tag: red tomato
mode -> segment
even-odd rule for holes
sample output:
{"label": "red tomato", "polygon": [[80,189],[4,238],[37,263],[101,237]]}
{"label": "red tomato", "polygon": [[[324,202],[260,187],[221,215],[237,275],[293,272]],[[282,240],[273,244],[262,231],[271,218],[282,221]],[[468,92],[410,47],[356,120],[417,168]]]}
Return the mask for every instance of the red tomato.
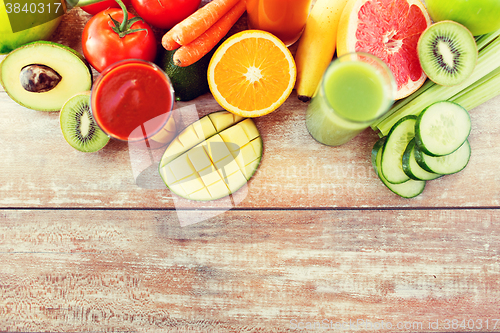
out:
{"label": "red tomato", "polygon": [[[119,22],[123,21],[123,11],[120,9],[107,9],[95,15],[88,21],[83,30],[82,39],[82,48],[84,56],[95,69],[100,72],[108,66],[120,60],[134,58],[149,61],[154,61],[156,53],[157,44],[155,36],[150,26],[141,21],[134,22],[131,28],[132,30],[139,29],[146,29],[141,31],[131,32],[125,35],[120,38],[119,34],[113,30],[115,26],[110,17]],[[127,13],[129,18],[133,18],[133,14]]]}
{"label": "red tomato", "polygon": [[163,29],[169,29],[189,16],[197,10],[200,4],[201,0],[131,0],[133,7],[139,16],[143,18],[147,23],[155,27]]}
{"label": "red tomato", "polygon": [[[121,8],[115,0],[103,0],[103,1],[89,5],[79,7],[83,10],[88,13],[92,15],[94,15],[106,9],[111,8]],[[130,0],[122,0],[126,7],[130,5]]]}

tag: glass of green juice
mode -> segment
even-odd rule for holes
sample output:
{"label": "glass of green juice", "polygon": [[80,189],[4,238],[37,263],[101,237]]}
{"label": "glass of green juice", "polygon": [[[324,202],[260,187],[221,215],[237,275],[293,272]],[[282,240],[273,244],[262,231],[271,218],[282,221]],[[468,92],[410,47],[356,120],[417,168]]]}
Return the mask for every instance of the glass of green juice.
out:
{"label": "glass of green juice", "polygon": [[325,72],[315,94],[312,99],[307,109],[306,116],[306,127],[314,139],[323,144],[331,146],[339,146],[349,141],[388,111],[392,105],[397,87],[391,71],[384,62],[377,57],[368,53],[360,52],[355,52],[340,56],[332,62]]}

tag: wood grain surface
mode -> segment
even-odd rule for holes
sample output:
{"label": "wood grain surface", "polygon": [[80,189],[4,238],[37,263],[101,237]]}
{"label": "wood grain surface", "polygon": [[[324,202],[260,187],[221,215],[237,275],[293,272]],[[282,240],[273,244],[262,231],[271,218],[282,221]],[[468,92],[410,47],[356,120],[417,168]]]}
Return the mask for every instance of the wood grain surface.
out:
{"label": "wood grain surface", "polygon": [[[57,112],[38,112],[21,107],[0,90],[0,306],[0,331],[17,332],[278,332],[311,331],[374,332],[460,332],[500,331],[500,264],[499,260],[500,176],[498,97],[472,111],[471,160],[465,171],[429,182],[423,194],[414,199],[402,199],[383,187],[370,165],[370,151],[378,136],[369,129],[344,146],[335,148],[323,146],[310,137],[303,122],[307,105],[299,101],[294,92],[279,110],[255,120],[264,140],[264,156],[258,172],[233,199],[198,204],[173,196],[154,172],[135,178],[136,167],[143,160],[125,143],[113,141],[100,152],[89,154],[77,152],[62,138]],[[76,8],[66,15],[53,40],[81,51],[80,37],[83,26],[90,16]],[[178,103],[176,108],[194,111],[199,116],[221,109],[209,93],[193,101]],[[246,28],[244,16],[232,31]],[[162,151],[153,152],[152,166]]]}
{"label": "wood grain surface", "polygon": [[[430,323],[438,320],[443,329],[446,319],[473,319],[477,328],[478,320],[489,320],[491,331],[498,316],[500,268],[498,264],[499,237],[495,223],[500,218],[498,210],[413,210],[261,211],[257,214],[252,211],[232,210],[198,225],[180,228],[173,211],[57,210],[7,210],[0,213],[1,307],[1,330],[21,331],[219,331],[271,332],[293,330],[293,323],[323,321],[346,322],[359,320],[390,323],[396,331],[427,331]],[[423,323],[421,328],[396,330],[399,323]]]}

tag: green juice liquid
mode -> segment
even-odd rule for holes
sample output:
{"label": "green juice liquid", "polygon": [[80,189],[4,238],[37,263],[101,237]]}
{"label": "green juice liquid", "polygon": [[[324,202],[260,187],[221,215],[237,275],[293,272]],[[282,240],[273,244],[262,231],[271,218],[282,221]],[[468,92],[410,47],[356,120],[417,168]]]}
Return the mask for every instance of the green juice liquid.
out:
{"label": "green juice liquid", "polygon": [[318,141],[324,144],[334,146],[340,145],[350,140],[369,125],[373,121],[388,109],[390,98],[388,94],[387,85],[380,73],[370,65],[361,61],[348,61],[339,63],[329,68],[326,72],[316,94],[309,105],[306,116],[306,125],[311,135]]}

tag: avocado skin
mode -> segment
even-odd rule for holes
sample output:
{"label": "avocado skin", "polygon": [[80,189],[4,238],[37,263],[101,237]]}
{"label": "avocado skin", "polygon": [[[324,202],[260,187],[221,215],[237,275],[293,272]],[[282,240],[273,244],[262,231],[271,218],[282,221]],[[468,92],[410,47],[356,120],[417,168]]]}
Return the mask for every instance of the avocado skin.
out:
{"label": "avocado skin", "polygon": [[166,72],[170,79],[174,88],[176,99],[178,101],[190,101],[210,91],[209,88],[207,76],[208,66],[213,55],[217,49],[228,37],[226,34],[213,49],[198,61],[189,66],[183,67],[176,66],[173,61],[173,56],[176,50],[169,51],[164,49],[163,47],[159,47],[155,63],[159,66]]}
{"label": "avocado skin", "polygon": [[207,75],[208,66],[213,52],[211,52],[195,63],[186,67],[180,67],[175,65],[173,61],[173,56],[176,50],[170,51],[160,48],[158,54],[156,63],[167,73],[172,83],[177,101],[188,101],[194,99],[203,94],[208,92],[209,90]]}

